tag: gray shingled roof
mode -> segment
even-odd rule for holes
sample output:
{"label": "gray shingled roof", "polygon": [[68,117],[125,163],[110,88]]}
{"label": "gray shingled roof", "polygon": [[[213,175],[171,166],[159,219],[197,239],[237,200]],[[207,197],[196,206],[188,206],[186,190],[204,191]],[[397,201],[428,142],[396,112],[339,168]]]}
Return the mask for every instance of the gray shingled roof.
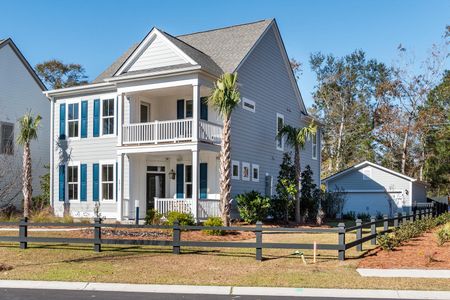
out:
{"label": "gray shingled roof", "polygon": [[[272,19],[255,22],[188,34],[175,37],[161,30],[160,31],[178,47],[194,60],[204,69],[212,74],[219,75],[224,72],[234,72],[241,62],[249,52],[258,39],[271,23]],[[136,48],[138,47],[139,42],[131,47],[120,57],[94,80],[93,83],[97,83],[102,82],[105,78],[112,77]]]}

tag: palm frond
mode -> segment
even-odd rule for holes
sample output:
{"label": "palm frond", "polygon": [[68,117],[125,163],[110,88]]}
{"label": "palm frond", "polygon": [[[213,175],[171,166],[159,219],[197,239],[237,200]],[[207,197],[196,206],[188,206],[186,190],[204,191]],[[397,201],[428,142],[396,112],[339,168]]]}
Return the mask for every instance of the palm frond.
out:
{"label": "palm frond", "polygon": [[17,143],[20,145],[24,145],[28,143],[32,140],[37,139],[37,134],[39,126],[41,119],[42,119],[40,115],[37,115],[35,118],[32,114],[30,110],[23,116],[19,119],[19,134],[17,138]]}
{"label": "palm frond", "polygon": [[296,128],[292,126],[288,125],[284,125],[279,131],[276,138],[285,138],[285,142],[292,147],[298,146],[303,149],[307,141],[315,134],[317,130],[317,126],[315,124],[313,120],[308,126],[300,128]]}
{"label": "palm frond", "polygon": [[238,104],[240,100],[240,94],[237,87],[237,73],[229,74],[231,73],[225,73],[219,78],[215,84],[214,90],[208,99],[208,104],[215,108],[218,113],[223,117],[226,118],[230,116],[233,110]]}

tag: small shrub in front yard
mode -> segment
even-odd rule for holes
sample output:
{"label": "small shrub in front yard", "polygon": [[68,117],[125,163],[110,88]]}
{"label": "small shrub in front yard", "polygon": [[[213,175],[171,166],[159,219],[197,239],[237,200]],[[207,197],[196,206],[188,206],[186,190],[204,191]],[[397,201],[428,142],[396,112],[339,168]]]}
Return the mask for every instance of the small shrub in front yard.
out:
{"label": "small shrub in front yard", "polygon": [[348,211],[342,215],[342,219],[345,220],[352,220],[352,221],[356,220],[356,213],[353,211]]}
{"label": "small shrub in front yard", "polygon": [[446,225],[439,230],[438,230],[436,234],[437,240],[438,245],[441,246],[450,241],[450,223],[447,223]]}
{"label": "small shrub in front yard", "polygon": [[172,211],[167,214],[167,224],[171,226],[173,225],[176,220],[178,220],[179,224],[184,226],[193,225],[195,224],[195,221],[192,215],[193,214],[184,213],[173,211]]}
{"label": "small shrub in front yard", "polygon": [[33,211],[30,216],[30,221],[36,223],[73,223],[74,221],[73,217],[69,215],[67,215],[63,217],[59,217],[55,216],[51,207],[48,207],[38,211]]}
{"label": "small shrub in front yard", "polygon": [[270,207],[270,198],[262,196],[259,192],[255,191],[244,193],[237,196],[236,197],[238,208],[241,216],[245,222],[252,223],[266,219],[268,215]]}
{"label": "small shrub in front yard", "polygon": [[148,209],[146,215],[145,220],[145,224],[148,225],[159,225],[161,224],[161,220],[163,216],[163,215],[156,210],[152,208],[150,209]]}
{"label": "small shrub in front yard", "polygon": [[[223,226],[223,222],[221,218],[217,217],[210,217],[204,222],[204,226],[216,226],[218,227]],[[210,235],[221,236],[225,234],[225,232],[224,230],[220,230],[216,229],[218,230],[203,230],[206,234]]]}
{"label": "small shrub in front yard", "polygon": [[366,222],[370,221],[371,218],[370,214],[366,213],[358,213],[357,215],[357,219],[361,219],[362,221]]}

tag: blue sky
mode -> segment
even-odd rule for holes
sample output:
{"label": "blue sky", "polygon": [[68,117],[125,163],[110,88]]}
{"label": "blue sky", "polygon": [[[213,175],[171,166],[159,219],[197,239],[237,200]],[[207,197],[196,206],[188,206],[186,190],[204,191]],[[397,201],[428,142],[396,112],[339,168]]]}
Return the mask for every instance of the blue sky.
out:
{"label": "blue sky", "polygon": [[413,52],[418,60],[425,57],[432,43],[440,41],[446,25],[450,23],[450,0],[402,1],[397,0],[387,1],[282,1],[251,0],[205,1],[174,1],[170,0],[158,1],[23,1],[18,0],[2,2],[2,16],[0,20],[0,38],[11,37],[32,65],[51,58],[61,59],[65,62],[81,63],[85,68],[89,79],[93,79],[133,43],[141,40],[154,25],[174,35],[243,23],[269,18],[276,18],[289,55],[304,63],[304,71],[298,83],[308,107],[312,102],[311,93],[314,89],[315,79],[309,68],[308,60],[311,53],[319,51],[339,55],[345,55],[356,49],[364,49],[369,58],[375,58],[389,64],[396,58],[396,48],[401,43]]}

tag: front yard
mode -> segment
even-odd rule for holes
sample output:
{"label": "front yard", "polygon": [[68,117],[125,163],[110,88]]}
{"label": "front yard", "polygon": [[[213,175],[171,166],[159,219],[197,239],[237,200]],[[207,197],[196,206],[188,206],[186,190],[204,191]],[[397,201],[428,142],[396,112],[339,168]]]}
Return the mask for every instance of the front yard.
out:
{"label": "front yard", "polygon": [[[234,249],[226,248],[220,249],[182,248],[182,255],[172,255],[170,247],[142,247],[138,246],[114,247],[103,246],[103,253],[92,252],[92,245],[49,245],[29,244],[29,250],[20,250],[17,244],[0,243],[0,263],[12,266],[12,270],[0,271],[0,279],[54,280],[69,281],[119,282],[130,283],[216,285],[302,287],[335,288],[412,289],[449,290],[450,280],[430,279],[384,278],[361,278],[355,269],[361,260],[361,253],[356,252],[355,247],[346,253],[348,260],[339,263],[336,251],[319,251],[317,264],[312,264],[312,251],[304,251],[307,264],[305,265],[299,255],[295,255],[293,250],[263,250],[264,262],[255,261],[255,249]],[[264,242],[299,242],[337,243],[337,234],[266,234],[262,237]],[[30,236],[67,236],[68,232],[54,232],[50,233],[30,232]],[[253,241],[255,237],[243,236],[240,241]],[[354,234],[347,234],[347,241],[354,240]],[[369,243],[364,243],[364,249],[370,249]],[[7,232],[0,232],[0,235],[6,235]],[[18,233],[8,232],[10,236]]]}

